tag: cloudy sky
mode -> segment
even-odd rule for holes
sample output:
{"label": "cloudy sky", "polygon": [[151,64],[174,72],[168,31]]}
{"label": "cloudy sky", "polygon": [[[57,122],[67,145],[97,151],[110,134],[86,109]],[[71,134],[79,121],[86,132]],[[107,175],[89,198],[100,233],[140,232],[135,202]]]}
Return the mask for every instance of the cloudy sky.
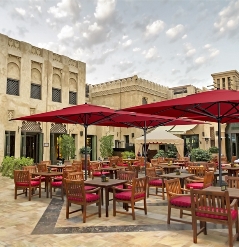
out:
{"label": "cloudy sky", "polygon": [[136,75],[144,79],[169,87],[191,84],[200,87],[213,84],[211,74],[229,70],[239,70],[239,0],[114,0],[0,0],[0,33],[5,34],[15,39],[30,43],[35,46],[42,47],[86,63],[87,69],[87,83],[95,84]]}

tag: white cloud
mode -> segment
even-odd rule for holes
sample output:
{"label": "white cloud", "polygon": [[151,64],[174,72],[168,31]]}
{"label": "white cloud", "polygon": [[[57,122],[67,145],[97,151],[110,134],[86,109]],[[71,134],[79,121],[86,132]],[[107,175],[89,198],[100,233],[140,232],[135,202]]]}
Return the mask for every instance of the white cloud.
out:
{"label": "white cloud", "polygon": [[210,48],[211,46],[211,44],[207,44],[203,47],[206,49]]}
{"label": "white cloud", "polygon": [[132,40],[130,39],[125,42],[123,43],[122,44],[123,47],[128,47],[132,44]]}
{"label": "white cloud", "polygon": [[182,39],[186,39],[187,37],[186,33],[182,38]]}
{"label": "white cloud", "polygon": [[197,57],[199,58],[195,59],[195,64],[200,65],[204,64],[206,60],[205,57]]}
{"label": "white cloud", "polygon": [[153,37],[157,35],[164,29],[164,25],[165,25],[163,21],[159,20],[155,21],[153,23],[146,26],[146,30],[145,33],[146,37]]}
{"label": "white cloud", "polygon": [[133,52],[137,52],[141,50],[141,49],[137,47],[133,49]]}
{"label": "white cloud", "polygon": [[185,45],[184,43],[185,56],[188,58],[192,57],[196,52],[196,49],[194,48],[193,47],[190,43],[186,43]]}
{"label": "white cloud", "polygon": [[178,40],[177,39],[182,37],[184,30],[184,26],[181,24],[180,24],[172,28],[170,28],[170,29],[166,31],[166,34],[170,39],[172,41]]}
{"label": "white cloud", "polygon": [[124,71],[130,68],[131,66],[132,68],[133,63],[129,61],[120,61],[119,65],[119,69],[122,71]]}
{"label": "white cloud", "polygon": [[122,40],[123,38],[123,40],[128,38],[128,36],[127,35],[123,35]]}
{"label": "white cloud", "polygon": [[223,10],[219,12],[218,16],[218,20],[214,23],[214,27],[219,35],[224,35],[229,34],[227,35],[233,36],[236,34],[238,34],[237,30],[239,29],[239,14],[238,16],[239,10],[239,0],[235,1],[231,1],[228,6],[223,9]]}
{"label": "white cloud", "polygon": [[53,17],[57,19],[66,18],[71,18],[75,20],[78,18],[80,13],[81,7],[78,2],[77,0],[61,0],[61,2],[57,3],[57,6],[53,6],[49,8],[48,13],[53,15]]}
{"label": "white cloud", "polygon": [[23,17],[26,15],[26,10],[21,8],[15,8],[16,12]]}
{"label": "white cloud", "polygon": [[67,38],[72,38],[74,35],[74,31],[72,27],[67,25],[65,25],[61,30],[59,34],[57,36],[60,40],[69,39]]}
{"label": "white cloud", "polygon": [[115,0],[98,0],[97,3],[96,10],[94,14],[95,18],[99,20],[103,21],[111,17],[113,14],[115,10],[116,2]]}
{"label": "white cloud", "polygon": [[181,70],[176,69],[172,69],[172,74],[174,75],[181,72],[179,71]]}
{"label": "white cloud", "polygon": [[143,54],[144,55],[146,59],[154,59],[158,57],[158,52],[156,47],[155,46],[151,48],[146,51],[147,50],[143,51],[142,55]]}
{"label": "white cloud", "polygon": [[218,55],[219,55],[220,52],[218,52],[220,51],[214,48],[213,48],[209,50],[210,54],[209,56],[212,58]]}

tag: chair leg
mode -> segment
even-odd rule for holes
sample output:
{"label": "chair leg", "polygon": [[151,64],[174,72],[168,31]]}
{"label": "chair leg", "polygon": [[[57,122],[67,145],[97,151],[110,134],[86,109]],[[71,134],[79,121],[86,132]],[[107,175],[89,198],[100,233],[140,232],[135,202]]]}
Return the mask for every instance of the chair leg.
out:
{"label": "chair leg", "polygon": [[192,219],[192,223],[193,233],[193,242],[196,243],[197,243],[197,221]]}
{"label": "chair leg", "polygon": [[31,187],[30,189],[29,187],[29,196],[28,194],[29,201],[31,201],[32,191]]}
{"label": "chair leg", "polygon": [[167,224],[170,224],[171,214],[171,207],[172,206],[168,205],[168,213]]}
{"label": "chair leg", "polygon": [[87,222],[86,221],[86,206],[87,205],[83,206],[82,212],[83,216],[83,223]]}
{"label": "chair leg", "polygon": [[144,198],[144,214],[147,215],[147,207],[146,198]]}
{"label": "chair leg", "polygon": [[233,236],[232,225],[229,226],[228,224],[228,235],[229,241],[228,239],[229,243],[229,247],[233,247]]}
{"label": "chair leg", "polygon": [[113,198],[113,216],[116,216],[116,200],[117,199]]}
{"label": "chair leg", "polygon": [[50,198],[52,198],[52,185],[50,183],[50,192],[49,190],[50,194]]}
{"label": "chair leg", "polygon": [[184,217],[183,216],[183,211],[184,210],[180,209],[180,218]]}
{"label": "chair leg", "polygon": [[150,186],[148,184],[147,191],[147,197],[149,197],[149,192]]}
{"label": "chair leg", "polygon": [[39,189],[39,198],[41,198],[41,184],[40,182]]}
{"label": "chair leg", "polygon": [[99,201],[98,204],[98,217],[101,217],[101,201]]}
{"label": "chair leg", "polygon": [[132,213],[132,217],[134,221],[135,219],[135,210],[134,205],[135,207],[134,202],[131,202]]}
{"label": "chair leg", "polygon": [[17,199],[17,187],[15,185],[15,197],[13,198]]}
{"label": "chair leg", "polygon": [[69,202],[67,198],[66,205],[66,219],[69,219]]}

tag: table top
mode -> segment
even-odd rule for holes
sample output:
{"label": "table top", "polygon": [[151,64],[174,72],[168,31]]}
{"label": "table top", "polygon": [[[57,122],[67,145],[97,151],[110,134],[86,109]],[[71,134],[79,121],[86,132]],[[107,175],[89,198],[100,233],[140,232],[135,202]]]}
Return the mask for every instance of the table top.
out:
{"label": "table top", "polygon": [[180,175],[176,175],[176,173],[175,172],[171,173],[158,175],[159,177],[168,178],[180,178],[182,179],[190,177],[195,176],[195,174],[184,173],[180,173]]}
{"label": "table top", "polygon": [[115,167],[101,167],[100,170],[114,170],[112,171],[116,170],[125,169],[125,167],[123,166],[117,166]]}
{"label": "table top", "polygon": [[162,165],[160,164],[157,166],[164,168],[181,168],[179,167],[181,166],[172,164],[170,165],[166,164]]}
{"label": "table top", "polygon": [[44,177],[49,176],[58,176],[63,174],[63,172],[58,172],[53,171],[49,172],[36,172],[31,174],[33,175],[37,175],[46,176]]}
{"label": "table top", "polygon": [[[233,188],[227,188],[228,193],[229,191],[229,196],[233,198],[239,199],[239,189]],[[208,187],[202,190],[208,191],[217,192],[221,191],[221,187],[217,187],[212,186]]]}
{"label": "table top", "polygon": [[227,166],[223,168],[225,169],[223,170],[239,170],[239,166],[233,166],[235,167]]}
{"label": "table top", "polygon": [[126,183],[129,181],[125,180],[113,179],[108,179],[110,180],[106,182],[102,182],[101,179],[97,178],[98,179],[89,180],[84,182],[86,186],[87,185],[90,185],[102,187],[111,187],[117,185],[124,184],[122,183]]}
{"label": "table top", "polygon": [[63,168],[73,166],[71,165],[66,165],[62,164],[64,165],[47,165],[47,167],[56,168]]}

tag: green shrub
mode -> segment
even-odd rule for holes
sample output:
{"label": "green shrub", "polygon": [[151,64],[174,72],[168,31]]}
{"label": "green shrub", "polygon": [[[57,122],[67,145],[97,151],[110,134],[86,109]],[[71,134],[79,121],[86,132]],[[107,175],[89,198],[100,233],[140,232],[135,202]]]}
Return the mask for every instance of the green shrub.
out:
{"label": "green shrub", "polygon": [[164,150],[158,150],[157,154],[153,157],[155,159],[159,157],[165,157],[166,154],[165,154]]}
{"label": "green shrub", "polygon": [[204,149],[195,148],[197,149],[192,149],[190,156],[191,157],[191,161],[210,161],[212,157],[211,153],[207,150],[202,150]]}
{"label": "green shrub", "polygon": [[219,152],[219,148],[217,147],[214,146],[210,147],[208,151],[211,153],[218,153]]}
{"label": "green shrub", "polygon": [[123,159],[128,159],[129,158],[134,159],[135,157],[135,153],[131,151],[125,151],[121,153]]}
{"label": "green shrub", "polygon": [[2,174],[2,176],[4,176],[8,177],[13,178],[13,171],[16,170],[20,170],[24,167],[22,166],[29,166],[33,164],[33,159],[28,157],[27,158],[25,157],[18,158],[6,156],[7,157],[4,157],[3,161],[0,167],[0,171]]}

